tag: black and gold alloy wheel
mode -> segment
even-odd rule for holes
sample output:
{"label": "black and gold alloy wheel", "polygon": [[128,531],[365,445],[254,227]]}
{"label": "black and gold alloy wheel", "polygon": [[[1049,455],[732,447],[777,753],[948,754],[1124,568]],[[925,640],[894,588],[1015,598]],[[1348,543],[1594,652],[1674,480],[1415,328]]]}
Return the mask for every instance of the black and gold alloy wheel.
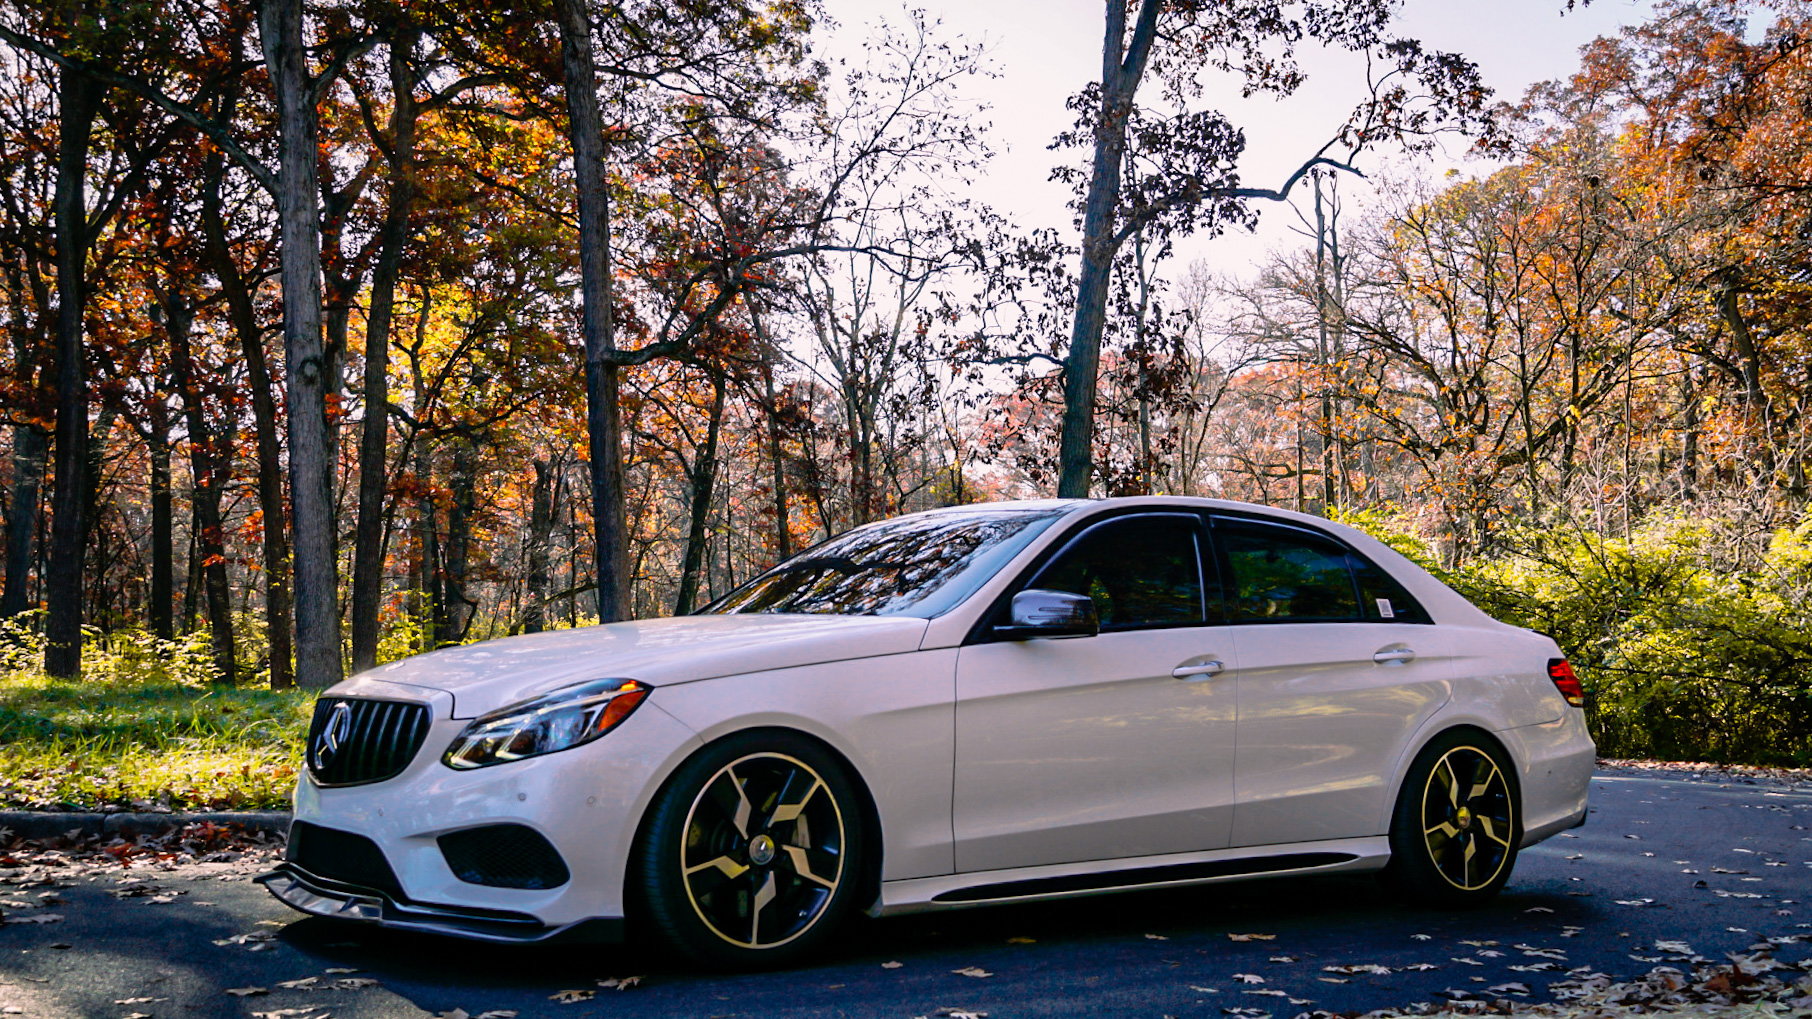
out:
{"label": "black and gold alloy wheel", "polygon": [[1423,844],[1436,872],[1458,890],[1475,891],[1488,887],[1497,877],[1510,857],[1513,806],[1505,774],[1485,751],[1473,746],[1458,746],[1443,754],[1427,776],[1422,799]]}
{"label": "black and gold alloy wheel", "polygon": [[1505,751],[1483,733],[1465,728],[1437,735],[1414,759],[1400,789],[1389,833],[1391,858],[1382,876],[1388,884],[1407,897],[1426,904],[1450,907],[1480,905],[1496,894],[1509,879],[1522,835],[1519,813],[1519,784]]}
{"label": "black and gold alloy wheel", "polygon": [[699,791],[688,812],[680,861],[687,897],[697,916],[712,933],[735,947],[762,950],[782,945],[803,934],[822,917],[844,873],[845,818],[822,777],[806,763],[785,754],[771,752],[748,755],[719,769]]}
{"label": "black and gold alloy wheel", "polygon": [[638,838],[631,889],[633,917],[685,955],[717,967],[745,969],[790,965],[822,945],[873,890],[873,876],[863,866],[866,831],[858,782],[842,759],[808,737],[785,730],[752,730],[713,743],[682,764],[662,787]]}

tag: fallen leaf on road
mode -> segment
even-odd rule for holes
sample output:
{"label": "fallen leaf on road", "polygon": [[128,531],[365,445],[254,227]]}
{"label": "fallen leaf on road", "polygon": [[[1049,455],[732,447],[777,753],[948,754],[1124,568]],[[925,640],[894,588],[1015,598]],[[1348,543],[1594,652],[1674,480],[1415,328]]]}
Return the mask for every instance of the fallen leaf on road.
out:
{"label": "fallen leaf on road", "polygon": [[1167,936],[1147,933],[1143,936],[1148,940],[1163,941],[1169,940]]}
{"label": "fallen leaf on road", "polygon": [[596,997],[596,992],[588,989],[559,990],[548,999],[563,1004],[569,1004],[591,1000]]}
{"label": "fallen leaf on road", "polygon": [[896,961],[889,961],[881,964],[881,968],[886,969],[895,969],[902,968],[903,963]]}
{"label": "fallen leaf on road", "polygon": [[987,978],[995,975],[991,972],[976,966],[969,966],[951,971],[953,974],[962,975],[974,978]]}
{"label": "fallen leaf on road", "polygon": [[1276,939],[1277,935],[1273,934],[1249,933],[1244,934],[1228,933],[1229,941],[1238,942],[1263,941],[1271,941]]}
{"label": "fallen leaf on road", "polygon": [[248,986],[250,987],[232,988],[226,989],[224,993],[232,996],[243,997],[269,994],[268,988],[256,986]]}
{"label": "fallen leaf on road", "polygon": [[1255,974],[1249,974],[1237,973],[1232,975],[1232,979],[1243,983],[1252,984],[1261,984],[1265,982],[1264,978]]}
{"label": "fallen leaf on road", "polygon": [[1025,937],[1011,937],[1005,940],[1007,944],[1032,944],[1036,943],[1036,939]]}
{"label": "fallen leaf on road", "polygon": [[639,975],[604,979],[596,981],[599,987],[622,991],[631,989],[639,985],[643,978]]}
{"label": "fallen leaf on road", "polygon": [[117,999],[112,1003],[123,1005],[134,1005],[139,1004],[161,1002],[169,1000],[168,998],[158,997],[141,996],[122,999]]}
{"label": "fallen leaf on road", "polygon": [[360,972],[360,969],[349,967],[331,967],[324,970],[324,974],[335,975],[350,974]]}
{"label": "fallen leaf on road", "polygon": [[287,989],[313,989],[319,981],[318,977],[310,976],[293,980],[277,982],[276,986]]}

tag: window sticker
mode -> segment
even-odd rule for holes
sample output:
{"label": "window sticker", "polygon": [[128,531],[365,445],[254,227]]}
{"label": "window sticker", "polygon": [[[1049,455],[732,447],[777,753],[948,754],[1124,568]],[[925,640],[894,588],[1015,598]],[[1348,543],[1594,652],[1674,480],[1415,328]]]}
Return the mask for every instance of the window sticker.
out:
{"label": "window sticker", "polygon": [[1386,619],[1390,619],[1394,618],[1395,614],[1390,598],[1381,597],[1376,599],[1376,603],[1382,618]]}

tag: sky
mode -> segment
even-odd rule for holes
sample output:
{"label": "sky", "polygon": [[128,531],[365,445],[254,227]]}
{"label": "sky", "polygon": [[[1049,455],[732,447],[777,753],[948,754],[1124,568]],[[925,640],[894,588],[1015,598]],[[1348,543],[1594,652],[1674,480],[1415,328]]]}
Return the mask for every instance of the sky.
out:
{"label": "sky", "polygon": [[[998,78],[972,80],[968,95],[988,106],[989,138],[997,153],[988,173],[976,181],[949,182],[951,190],[984,200],[1026,226],[1069,226],[1066,186],[1047,182],[1058,155],[1045,148],[1071,121],[1063,101],[1098,75],[1104,7],[1100,0],[920,0],[947,38],[959,36],[986,44]],[[1431,48],[1461,52],[1478,63],[1485,80],[1501,99],[1516,100],[1533,83],[1566,75],[1576,67],[1579,46],[1649,16],[1649,0],[1601,0],[1563,15],[1563,0],[1406,0],[1397,34],[1420,39]],[[1346,119],[1364,84],[1360,64],[1349,55],[1316,53],[1300,59],[1309,76],[1304,88],[1288,100],[1241,100],[1230,87],[1204,98],[1247,131],[1247,148],[1240,170],[1248,186],[1276,187]],[[1241,231],[1180,244],[1177,266],[1201,258],[1217,272],[1243,274],[1272,249],[1295,247],[1288,208],[1264,201],[1257,234]],[[827,0],[828,12],[840,25],[820,52],[833,58],[852,46],[878,17],[901,22],[899,0]],[[1362,157],[1361,170],[1438,174],[1455,165],[1466,173],[1459,146],[1441,161],[1410,164],[1383,149]],[[1362,202],[1367,182],[1348,180],[1341,193]]]}

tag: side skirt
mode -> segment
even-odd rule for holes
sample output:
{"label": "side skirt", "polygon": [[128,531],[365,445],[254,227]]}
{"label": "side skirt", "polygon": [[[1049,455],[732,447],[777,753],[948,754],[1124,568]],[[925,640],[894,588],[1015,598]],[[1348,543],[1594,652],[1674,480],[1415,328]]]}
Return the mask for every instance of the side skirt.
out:
{"label": "side skirt", "polygon": [[1255,878],[1327,873],[1376,871],[1383,868],[1389,857],[1388,838],[1376,837],[1231,849],[937,876],[884,882],[879,900],[869,914],[884,916],[995,903],[1058,899],[1112,891],[1185,886]]}

